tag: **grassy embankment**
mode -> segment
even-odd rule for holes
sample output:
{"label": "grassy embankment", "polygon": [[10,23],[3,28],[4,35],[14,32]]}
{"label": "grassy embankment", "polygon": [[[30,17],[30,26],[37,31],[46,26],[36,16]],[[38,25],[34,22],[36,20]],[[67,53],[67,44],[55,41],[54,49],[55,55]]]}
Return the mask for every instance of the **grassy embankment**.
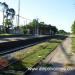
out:
{"label": "grassy embankment", "polygon": [[61,40],[48,40],[50,41],[39,44],[35,46],[33,46],[26,50],[24,50],[20,52],[20,51],[14,54],[14,58],[20,60],[21,63],[19,63],[11,65],[12,68],[19,68],[17,69],[24,67],[32,67],[36,64],[40,62],[42,59],[46,58],[46,56],[54,50],[57,46],[58,45],[61,43]]}
{"label": "grassy embankment", "polygon": [[[56,40],[50,40],[46,42],[41,43],[37,45],[31,47],[24,50],[19,51],[15,52],[14,51],[13,57],[14,59],[10,61],[13,61],[18,60],[18,62],[16,63],[11,64],[7,69],[6,67],[6,71],[5,75],[10,75],[8,74],[14,75],[18,75],[16,74],[20,75],[24,75],[21,73],[24,73],[26,69],[26,68],[31,67],[32,67],[36,64],[38,63],[45,58],[46,58],[46,56],[52,52],[62,41],[63,40],[59,40],[55,39]],[[13,71],[13,73],[10,73],[10,71]],[[20,72],[20,73],[19,74],[19,72]]]}
{"label": "grassy embankment", "polygon": [[74,35],[71,37],[72,41],[72,52],[75,53],[75,35]]}

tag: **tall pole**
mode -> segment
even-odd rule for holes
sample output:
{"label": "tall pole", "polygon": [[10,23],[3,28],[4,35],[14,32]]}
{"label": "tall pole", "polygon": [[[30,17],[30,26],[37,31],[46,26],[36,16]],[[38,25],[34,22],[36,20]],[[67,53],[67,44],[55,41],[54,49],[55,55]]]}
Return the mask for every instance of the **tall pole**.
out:
{"label": "tall pole", "polygon": [[[39,26],[37,22],[35,26],[35,35],[38,36],[39,34]],[[38,19],[37,17],[36,21],[37,20],[38,23],[38,20]]]}
{"label": "tall pole", "polygon": [[4,22],[4,8],[3,10],[3,25],[4,31],[5,33]]}
{"label": "tall pole", "polygon": [[19,26],[20,20],[19,21],[20,11],[20,0],[18,0],[18,21],[17,25]]}
{"label": "tall pole", "polygon": [[[39,23],[38,21],[37,30],[37,35],[39,35]],[[40,18],[37,18],[37,22],[39,19]]]}

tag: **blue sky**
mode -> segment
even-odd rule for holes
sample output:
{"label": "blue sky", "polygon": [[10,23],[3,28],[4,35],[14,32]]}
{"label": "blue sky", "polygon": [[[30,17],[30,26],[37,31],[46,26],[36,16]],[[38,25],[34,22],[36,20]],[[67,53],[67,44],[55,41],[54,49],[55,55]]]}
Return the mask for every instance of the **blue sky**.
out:
{"label": "blue sky", "polygon": [[[20,5],[21,3],[20,10],[21,8],[20,13],[20,15],[26,18],[31,19],[31,20],[35,18],[39,18],[39,21],[43,21],[48,24],[51,24],[57,26],[58,29],[63,29],[67,31],[71,31],[71,26],[73,22],[75,19],[75,0],[19,0],[21,1]],[[1,2],[5,2],[4,1],[8,4],[10,8],[14,8],[16,10],[16,14],[17,14],[18,6],[18,0],[0,0]],[[3,14],[0,13],[1,18],[2,16],[1,15]],[[2,21],[0,18],[0,23]]]}

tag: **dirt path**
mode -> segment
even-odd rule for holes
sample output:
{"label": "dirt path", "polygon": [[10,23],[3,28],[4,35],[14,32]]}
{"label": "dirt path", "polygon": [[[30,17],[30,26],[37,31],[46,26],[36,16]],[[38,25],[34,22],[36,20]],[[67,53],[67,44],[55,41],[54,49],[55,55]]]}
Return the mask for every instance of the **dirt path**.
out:
{"label": "dirt path", "polygon": [[[75,63],[73,59],[75,58],[75,56],[72,55],[71,50],[71,39],[69,36],[68,39],[67,37],[61,45],[60,45],[49,55],[47,57],[44,61],[43,59],[43,63],[47,63],[52,64],[52,67],[57,68],[61,68],[57,70],[41,71],[33,71],[32,74],[29,75],[75,75],[75,65],[68,66],[67,64],[74,64]],[[62,69],[63,69],[63,70],[62,71]]]}
{"label": "dirt path", "polygon": [[63,43],[56,48],[54,52],[53,52],[49,55],[48,56],[44,61],[44,63],[58,63],[62,64],[73,63],[73,61],[71,59],[71,39],[70,38],[66,38]]}

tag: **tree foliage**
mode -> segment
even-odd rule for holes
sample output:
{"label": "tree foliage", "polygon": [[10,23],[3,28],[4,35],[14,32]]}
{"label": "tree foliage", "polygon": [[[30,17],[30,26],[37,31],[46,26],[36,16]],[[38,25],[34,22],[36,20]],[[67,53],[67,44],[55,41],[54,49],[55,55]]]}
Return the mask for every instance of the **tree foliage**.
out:
{"label": "tree foliage", "polygon": [[11,19],[12,20],[13,19],[15,14],[15,10],[12,8],[10,8],[6,10],[6,14],[7,18]]}
{"label": "tree foliage", "polygon": [[26,34],[27,34],[27,27],[26,26],[22,26],[20,27],[23,33]]}
{"label": "tree foliage", "polygon": [[[38,22],[38,20],[37,19],[33,19],[33,21],[29,23],[25,26],[22,27],[23,31],[27,31],[27,29],[29,30],[30,34],[33,34],[34,35],[34,34],[37,34],[38,31],[38,34],[46,35],[46,34],[50,34],[53,35],[56,34],[56,33],[59,30],[56,28],[56,26],[53,26],[49,24],[49,25],[44,23],[44,22]],[[26,29],[26,28],[28,28]]]}
{"label": "tree foliage", "polygon": [[62,35],[67,34],[67,32],[63,30],[59,30],[58,33],[59,34],[64,34]]}
{"label": "tree foliage", "polygon": [[8,9],[8,5],[4,2],[2,3],[1,1],[0,4],[2,7],[2,9],[4,12]]}
{"label": "tree foliage", "polygon": [[[13,22],[13,19],[15,15],[15,10],[13,8],[9,8],[9,6],[4,2],[2,3],[1,1],[0,4],[2,6],[3,16],[3,22],[4,30],[7,34],[9,32],[6,32],[10,30],[9,29],[12,27],[13,23],[12,25]],[[8,29],[9,30],[7,30],[7,29]]]}
{"label": "tree foliage", "polygon": [[75,34],[75,20],[74,23],[72,25],[71,29],[73,34]]}
{"label": "tree foliage", "polygon": [[9,28],[13,27],[12,26],[12,23],[10,19],[6,19],[4,23],[5,25],[5,30],[8,34],[9,32]]}

